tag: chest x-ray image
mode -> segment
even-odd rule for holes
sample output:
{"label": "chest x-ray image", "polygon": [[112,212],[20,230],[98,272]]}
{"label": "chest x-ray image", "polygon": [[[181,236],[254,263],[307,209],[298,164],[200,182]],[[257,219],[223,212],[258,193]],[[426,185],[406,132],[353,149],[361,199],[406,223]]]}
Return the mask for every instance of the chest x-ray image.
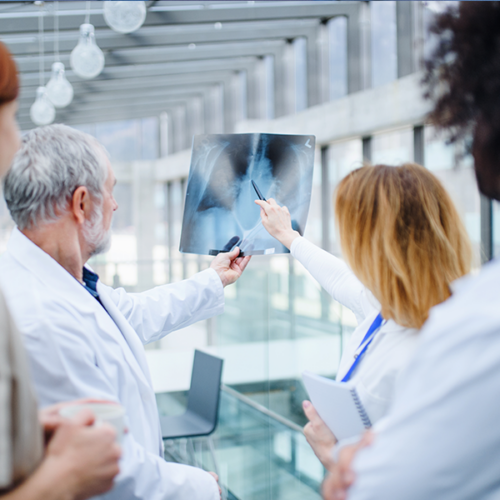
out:
{"label": "chest x-ray image", "polygon": [[305,228],[311,197],[315,144],[315,136],[262,134],[195,135],[193,142],[191,164],[187,188],[180,246],[180,252],[209,255],[216,255],[238,246],[244,255],[263,255],[289,252],[284,246],[268,234],[261,222],[260,209],[254,202],[258,197],[256,188],[265,199],[274,198],[279,204],[288,206],[291,215],[293,227],[302,234]]}

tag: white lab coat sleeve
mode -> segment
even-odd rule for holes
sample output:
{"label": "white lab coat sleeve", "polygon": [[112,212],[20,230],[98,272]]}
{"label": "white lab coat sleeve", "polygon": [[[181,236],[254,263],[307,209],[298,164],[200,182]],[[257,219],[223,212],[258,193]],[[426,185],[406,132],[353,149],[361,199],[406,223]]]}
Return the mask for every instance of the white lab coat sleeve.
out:
{"label": "white lab coat sleeve", "polygon": [[186,280],[176,283],[156,287],[148,291],[140,293],[128,293],[123,289],[113,289],[100,283],[100,287],[105,288],[109,296],[132,327],[137,333],[142,343],[146,344],[160,339],[169,333],[224,312],[224,289],[218,274],[212,269],[207,269]]}
{"label": "white lab coat sleeve", "polygon": [[362,322],[369,313],[373,312],[373,306],[369,301],[366,294],[366,289],[363,285],[349,268],[344,261],[318,247],[303,237],[294,239],[290,249],[292,254],[334,299],[349,309],[355,314],[358,324]]}
{"label": "white lab coat sleeve", "polygon": [[194,500],[219,500],[220,496],[218,486],[214,478],[204,470],[177,463],[167,462],[162,458],[145,451],[130,435],[125,435],[122,446],[123,456],[120,462],[120,472],[115,481],[115,485],[112,491],[97,498],[108,500]]}
{"label": "white lab coat sleeve", "polygon": [[[112,401],[118,401],[117,396],[101,370],[90,346],[85,341],[85,332],[79,330],[79,322],[67,323],[63,329],[57,323],[42,320],[39,324],[23,325],[26,348],[29,352],[30,366],[39,402],[42,407],[59,402],[89,397],[100,398]],[[111,500],[179,500],[183,499],[198,500],[216,500],[220,498],[217,485],[213,477],[203,470],[164,461],[160,456],[146,451],[129,433],[124,437],[122,457],[120,463],[120,474],[116,478],[113,490],[102,497]],[[61,311],[61,315],[69,313]]]}
{"label": "white lab coat sleeve", "polygon": [[415,355],[398,380],[396,397],[388,416],[377,424],[374,442],[371,446],[360,451],[354,462],[356,479],[348,496],[349,500],[421,500],[428,499],[451,500],[483,499],[491,500],[500,498],[499,466],[500,460],[500,406],[497,401],[500,373],[499,337],[500,327],[498,308],[500,292],[491,293],[491,298],[475,290],[464,300],[456,302],[453,298],[431,310],[431,316],[421,332],[422,341]]}

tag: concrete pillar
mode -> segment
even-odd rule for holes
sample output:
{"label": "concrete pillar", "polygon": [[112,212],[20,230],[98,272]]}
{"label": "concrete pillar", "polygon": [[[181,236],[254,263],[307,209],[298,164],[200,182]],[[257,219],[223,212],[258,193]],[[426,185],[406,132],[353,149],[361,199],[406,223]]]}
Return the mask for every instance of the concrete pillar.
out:
{"label": "concrete pillar", "polygon": [[224,87],[224,102],[225,124],[225,133],[233,133],[237,123],[246,119],[246,77],[245,72],[241,71],[240,72],[234,73],[227,81]]}
{"label": "concrete pillar", "polygon": [[353,93],[371,87],[371,63],[370,24],[370,14],[368,2],[358,2],[352,5],[352,12],[348,17],[348,39],[347,43],[348,55],[347,59],[348,67],[348,93]]}
{"label": "concrete pillar", "polygon": [[259,58],[251,71],[247,72],[247,80],[248,102],[247,110],[249,119],[266,119],[266,66],[264,58]]}
{"label": "concrete pillar", "polygon": [[322,67],[322,58],[323,54],[322,49],[322,44],[324,40],[325,25],[319,25],[317,29],[306,39],[306,52],[307,56],[306,64],[307,86],[307,107],[309,107],[325,102],[323,88]]}
{"label": "concrete pillar", "polygon": [[219,134],[224,132],[224,91],[222,85],[214,85],[205,91],[204,102],[204,111],[205,133],[208,134]]}
{"label": "concrete pillar", "polygon": [[282,61],[284,77],[283,87],[280,89],[282,94],[283,104],[283,114],[286,115],[294,114],[296,111],[296,91],[295,58],[295,51],[293,43],[292,41],[284,47]]}
{"label": "concrete pillar", "polygon": [[198,135],[204,133],[204,108],[203,99],[200,97],[194,97],[187,102],[186,109],[186,128],[185,147],[190,148],[192,144],[192,139],[194,135]]}
{"label": "concrete pillar", "polygon": [[396,4],[397,41],[397,52],[398,78],[400,78],[410,74],[416,70],[416,63],[414,59],[414,29],[413,16],[414,10],[412,4],[415,2],[402,2],[398,1]]}
{"label": "concrete pillar", "polygon": [[304,37],[298,37],[293,41],[294,53],[294,57],[293,66],[295,82],[295,112],[298,112],[302,111],[308,107],[308,62],[307,39]]}

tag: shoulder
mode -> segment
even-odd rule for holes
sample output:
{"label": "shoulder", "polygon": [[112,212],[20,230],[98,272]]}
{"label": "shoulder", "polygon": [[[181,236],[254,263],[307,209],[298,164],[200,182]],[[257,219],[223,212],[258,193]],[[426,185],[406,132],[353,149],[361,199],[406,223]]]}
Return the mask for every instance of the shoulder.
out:
{"label": "shoulder", "polygon": [[[432,309],[428,320],[421,331],[423,339],[432,339],[435,343],[441,340],[452,343],[474,341],[480,341],[492,335],[495,337],[495,342],[499,342],[498,334],[500,327],[500,259],[484,266],[477,277],[467,276],[457,281],[454,286],[455,292],[448,300]],[[448,332],[453,332],[453,335],[448,335]]]}

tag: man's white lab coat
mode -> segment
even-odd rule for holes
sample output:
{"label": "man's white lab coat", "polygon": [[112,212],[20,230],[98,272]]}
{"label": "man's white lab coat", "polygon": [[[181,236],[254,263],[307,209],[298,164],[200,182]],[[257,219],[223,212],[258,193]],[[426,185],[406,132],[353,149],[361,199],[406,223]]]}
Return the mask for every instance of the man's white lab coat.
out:
{"label": "man's white lab coat", "polygon": [[41,406],[86,397],[102,398],[116,401],[125,406],[129,431],[123,442],[123,455],[114,489],[102,497],[112,500],[214,500],[219,498],[218,486],[209,473],[192,467],[165,462],[162,457],[162,444],[157,407],[144,352],[143,344],[158,340],[170,332],[223,312],[224,304],[223,286],[216,272],[210,268],[183,282],[158,287],[144,293],[130,294],[121,289],[115,290],[98,282],[97,289],[104,308],[83,286],[54,260],[15,228],[5,253],[0,259],[0,282],[13,315],[22,333],[29,356],[33,382]]}

